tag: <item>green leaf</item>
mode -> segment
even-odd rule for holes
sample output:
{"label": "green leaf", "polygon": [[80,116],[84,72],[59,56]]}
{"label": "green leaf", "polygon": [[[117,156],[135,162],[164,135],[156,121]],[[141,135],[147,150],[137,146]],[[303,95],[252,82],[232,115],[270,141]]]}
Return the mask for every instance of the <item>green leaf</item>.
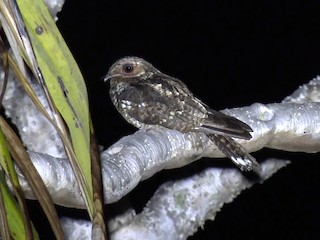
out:
{"label": "green leaf", "polygon": [[[0,115],[0,125],[6,138],[8,145],[9,150],[16,163],[28,182],[38,200],[48,219],[54,232],[57,239],[64,239],[62,229],[60,225],[59,219],[53,203],[46,187],[24,148],[24,147],[20,140],[4,119]],[[23,194],[15,191],[20,189],[14,187],[15,193]]]}
{"label": "green leaf", "polygon": [[[13,50],[16,59],[21,59],[21,55],[38,80],[47,98],[52,114],[43,113],[55,127],[59,133],[63,142],[72,167],[85,200],[89,214],[94,223],[95,229],[101,229],[105,236],[105,225],[103,221],[103,200],[101,192],[101,180],[99,176],[101,172],[97,163],[100,163],[98,155],[93,156],[93,160],[91,163],[90,152],[90,134],[94,134],[90,130],[89,125],[90,119],[86,89],[83,78],[69,50],[59,32],[43,1],[44,0],[0,0],[4,4],[0,4],[0,9],[3,15],[4,22],[6,22],[4,29]],[[39,104],[27,83],[22,83],[29,94],[42,113],[44,109]],[[26,76],[23,64],[19,61],[19,69],[26,78]],[[92,178],[91,166],[94,166],[94,185]],[[15,50],[18,45],[20,50]]]}
{"label": "green leaf", "polygon": [[[7,221],[9,232],[13,239],[31,239],[33,236],[33,239],[40,239],[34,227],[29,221],[27,212],[22,192],[18,190],[20,189],[17,175],[14,168],[12,160],[7,147],[5,138],[0,127],[0,163],[3,170],[0,170],[0,185],[1,193],[3,204],[4,209],[2,209],[1,213],[6,215],[2,217]],[[5,178],[4,172],[8,175],[10,179],[16,194],[16,196],[20,203],[20,207],[17,203],[6,183]]]}
{"label": "green leaf", "polygon": [[[82,188],[88,205],[88,210],[91,217],[93,212],[93,196],[91,172],[90,147],[89,113],[88,108],[88,99],[84,82],[82,75],[68,48],[58,30],[47,8],[42,0],[17,0],[18,5],[24,20],[29,35],[31,40],[36,59],[44,79],[46,87],[56,108],[62,116],[68,127],[72,141],[73,149],[77,159],[77,163],[72,162],[76,174],[80,174],[80,179],[84,179]],[[76,172],[80,169],[80,173]],[[70,155],[70,149],[68,150]]]}

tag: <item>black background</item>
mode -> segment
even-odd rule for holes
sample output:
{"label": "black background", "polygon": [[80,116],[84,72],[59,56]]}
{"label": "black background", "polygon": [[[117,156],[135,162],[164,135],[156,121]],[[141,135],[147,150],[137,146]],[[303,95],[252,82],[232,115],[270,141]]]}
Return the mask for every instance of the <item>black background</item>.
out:
{"label": "black background", "polygon": [[[112,0],[74,1],[68,0],[59,16],[58,25],[83,73],[88,87],[92,116],[99,143],[107,147],[123,136],[133,133],[135,129],[124,121],[111,104],[108,93],[109,86],[103,82],[103,77],[111,64],[119,58],[128,55],[135,55],[146,59],[163,72],[183,80],[196,95],[213,108],[220,109],[249,105],[256,102],[267,103],[279,102],[300,86],[319,74],[320,38],[320,1],[256,1],[220,0],[196,1],[144,1]],[[320,223],[319,178],[320,159],[318,154],[287,153],[271,150],[263,150],[253,154],[261,161],[267,157],[279,157],[293,160],[292,164],[261,185],[256,185],[251,189],[242,193],[235,201],[224,206],[214,222],[207,222],[203,229],[189,239],[318,239]],[[206,167],[215,166],[216,161],[202,159],[193,165],[180,169],[161,172],[137,187],[128,197],[139,212],[161,182],[195,173]],[[224,167],[234,167],[226,161]],[[115,206],[111,205],[106,208],[111,211]],[[70,211],[62,208],[61,211]]]}

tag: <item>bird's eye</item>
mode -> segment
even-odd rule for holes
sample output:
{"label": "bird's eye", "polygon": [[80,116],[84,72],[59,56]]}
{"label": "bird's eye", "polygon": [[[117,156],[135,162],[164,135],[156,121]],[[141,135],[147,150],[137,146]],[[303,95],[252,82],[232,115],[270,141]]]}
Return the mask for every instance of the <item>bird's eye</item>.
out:
{"label": "bird's eye", "polygon": [[126,73],[131,73],[133,70],[134,69],[133,64],[125,64],[123,67],[123,71]]}

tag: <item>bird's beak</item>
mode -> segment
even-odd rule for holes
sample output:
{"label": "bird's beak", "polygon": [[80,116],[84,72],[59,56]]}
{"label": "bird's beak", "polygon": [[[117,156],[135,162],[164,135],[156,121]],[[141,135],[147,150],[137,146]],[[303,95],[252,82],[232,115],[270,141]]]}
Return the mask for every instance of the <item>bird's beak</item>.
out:
{"label": "bird's beak", "polygon": [[113,75],[108,73],[104,78],[104,82],[106,82],[112,78],[113,76]]}
{"label": "bird's beak", "polygon": [[122,75],[118,74],[107,73],[107,74],[104,78],[104,82],[106,82],[112,78],[121,76]]}

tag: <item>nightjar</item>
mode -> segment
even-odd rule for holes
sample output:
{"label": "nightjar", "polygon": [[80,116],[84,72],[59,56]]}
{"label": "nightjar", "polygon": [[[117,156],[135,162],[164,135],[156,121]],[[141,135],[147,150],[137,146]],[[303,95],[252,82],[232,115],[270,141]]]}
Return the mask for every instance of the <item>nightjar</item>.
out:
{"label": "nightjar", "polygon": [[252,130],[248,125],[235,118],[214,110],[210,108],[200,100],[194,96],[183,82],[175,78],[162,73],[151,64],[143,59],[136,57],[124,57],[113,64],[110,68],[105,78],[105,81],[110,80],[110,96],[115,107],[126,120],[138,128],[146,128],[157,125],[160,125],[169,129],[174,129],[184,133],[189,131],[205,133],[227,157],[231,159],[241,170],[251,170],[258,171],[259,166],[254,157],[249,154],[239,143],[235,142],[232,138],[250,139]]}

